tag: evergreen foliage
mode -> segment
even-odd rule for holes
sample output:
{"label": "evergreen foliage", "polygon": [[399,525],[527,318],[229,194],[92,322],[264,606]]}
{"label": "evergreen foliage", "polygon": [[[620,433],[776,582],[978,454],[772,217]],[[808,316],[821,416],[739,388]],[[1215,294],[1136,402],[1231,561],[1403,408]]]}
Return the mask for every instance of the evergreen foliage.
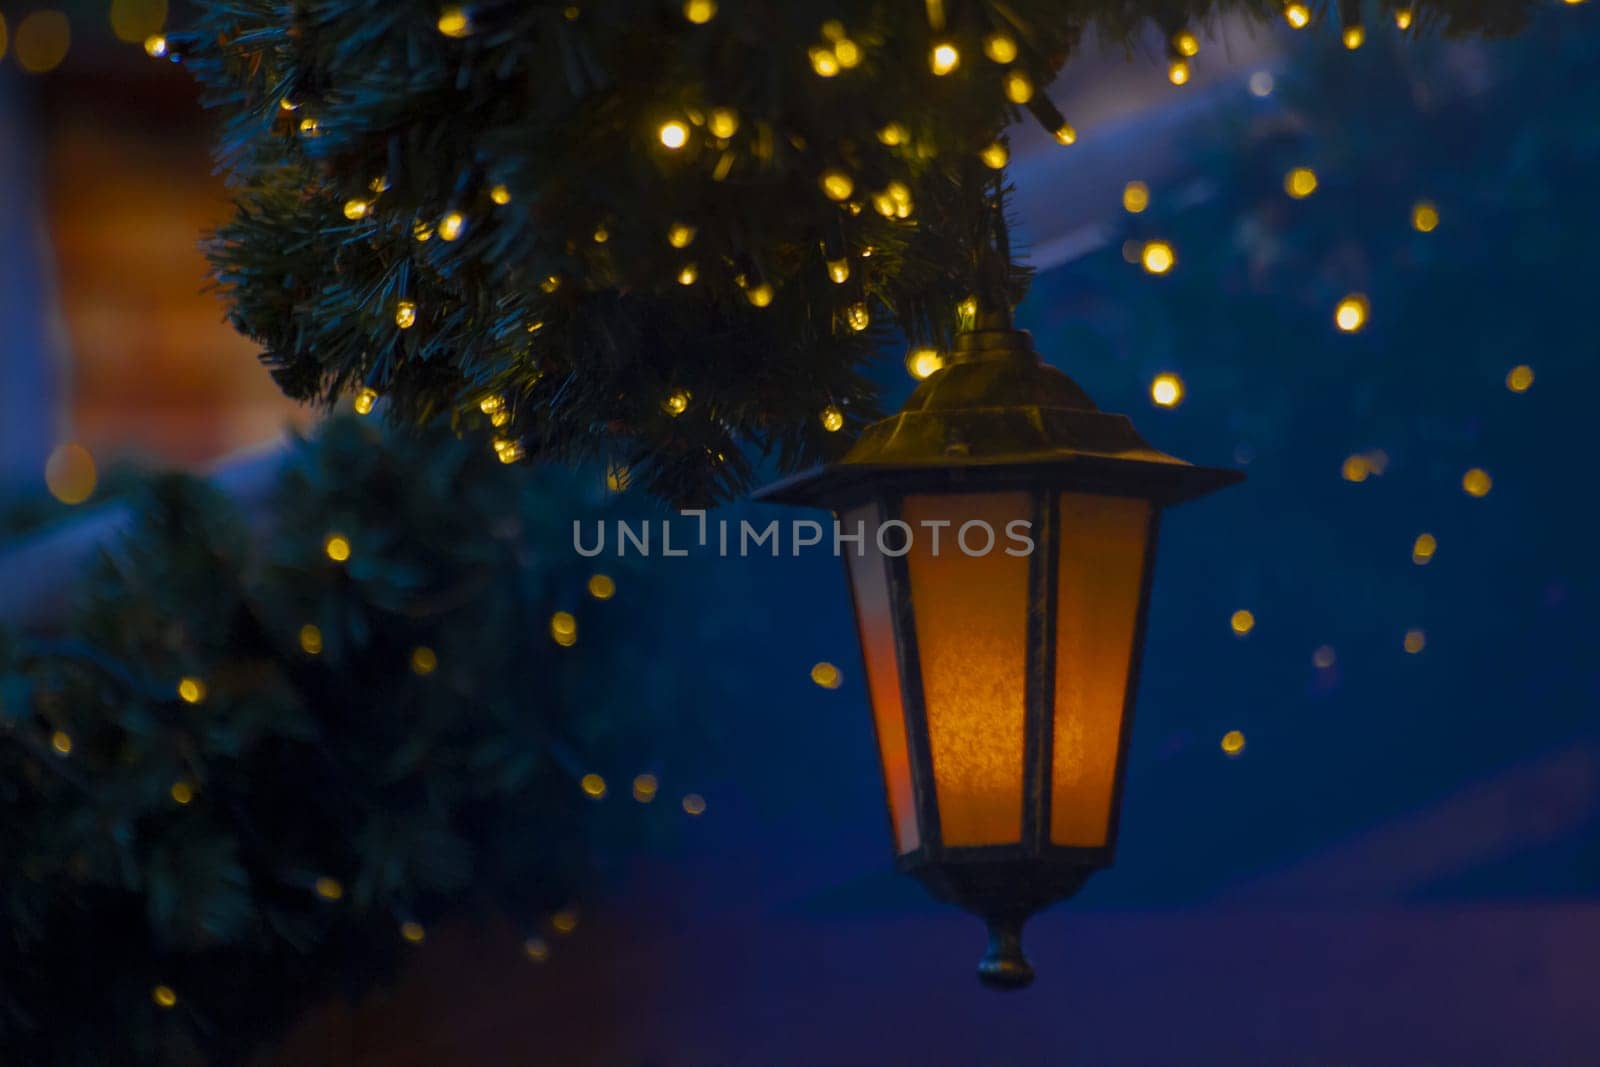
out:
{"label": "evergreen foliage", "polygon": [[[96,566],[68,638],[0,638],[0,1045],[6,1063],[233,1062],[282,1032],[301,1010],[333,993],[357,994],[392,970],[411,947],[403,925],[471,916],[504,918],[537,935],[550,914],[583,894],[608,856],[671,807],[593,802],[579,784],[592,771],[687,773],[672,746],[697,734],[674,719],[672,664],[649,662],[633,644],[654,579],[607,563],[616,599],[596,600],[568,548],[572,519],[604,509],[557,483],[536,484],[445,430],[387,443],[372,425],[340,419],[295,448],[261,529],[206,484],[180,475],[154,479],[138,503],[136,525]],[[554,612],[575,616],[576,644],[553,641]],[[348,560],[330,559],[331,536],[349,544]]]}
{"label": "evergreen foliage", "polygon": [[[605,456],[656,495],[697,504],[740,493],[764,453],[789,469],[829,453],[878,412],[876,391],[859,371],[896,329],[914,344],[946,344],[970,295],[1015,303],[1026,281],[1022,272],[986,269],[1006,128],[1026,110],[1067,142],[1071,130],[1044,91],[1088,30],[1129,43],[1153,22],[1167,38],[1226,16],[1279,17],[1274,0],[1015,0],[1011,2],[846,0],[823,11],[805,3],[642,0],[531,3],[491,0],[459,7],[421,0],[217,0],[173,44],[227,120],[221,158],[238,185],[237,211],[212,242],[212,258],[236,327],[265,346],[264,358],[289,396],[327,404],[352,390],[371,389],[400,423],[421,423],[448,413],[464,428],[497,420],[496,447],[508,458]],[[1387,0],[1366,10],[1389,26],[1396,10],[1412,11],[1411,32],[1505,33],[1522,27],[1535,0]],[[1316,19],[1357,23],[1363,4],[1311,4]]]}

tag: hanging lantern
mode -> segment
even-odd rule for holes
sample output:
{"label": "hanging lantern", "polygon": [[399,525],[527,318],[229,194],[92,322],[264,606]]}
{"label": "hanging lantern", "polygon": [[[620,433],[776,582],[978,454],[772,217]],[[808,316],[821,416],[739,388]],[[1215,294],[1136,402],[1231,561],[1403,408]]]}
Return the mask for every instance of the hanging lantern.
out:
{"label": "hanging lantern", "polygon": [[985,918],[991,939],[978,975],[993,988],[1021,988],[1034,978],[1021,946],[1022,923],[1035,911],[1075,893],[1091,873],[1112,863],[1159,514],[1163,508],[1239,482],[1238,472],[1193,466],[1149,447],[1124,416],[1102,413],[1070,378],[1039,361],[1028,334],[1012,329],[1007,315],[986,314],[978,329],[960,335],[948,362],[919,386],[901,413],[870,426],[842,461],[766,488],[760,499],[835,510],[842,539],[885,779],[896,862],[938,897]]}

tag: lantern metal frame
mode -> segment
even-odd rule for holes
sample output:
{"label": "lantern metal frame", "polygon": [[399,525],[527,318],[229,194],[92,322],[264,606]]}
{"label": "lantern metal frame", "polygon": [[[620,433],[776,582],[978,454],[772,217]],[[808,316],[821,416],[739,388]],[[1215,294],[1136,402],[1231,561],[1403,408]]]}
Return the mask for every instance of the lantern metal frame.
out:
{"label": "lantern metal frame", "polygon": [[[844,511],[868,503],[878,506],[878,525],[902,519],[907,495],[1028,492],[1035,548],[1028,559],[1021,835],[1017,843],[951,846],[944,843],[907,553],[883,552],[918,846],[897,856],[897,869],[917,877],[935,897],[984,917],[989,926],[990,946],[979,967],[980,978],[993,988],[1022,988],[1034,975],[1021,947],[1021,925],[1037,910],[1076,893],[1092,873],[1114,861],[1161,509],[1241,481],[1237,471],[1193,466],[1149,447],[1124,416],[1102,413],[1068,376],[1041,362],[1028,335],[1012,328],[1007,314],[987,314],[976,329],[959,335],[948,364],[921,384],[900,413],[869,426],[841,462],[788,478],[757,493],[758,500]],[[1141,499],[1150,505],[1104,844],[1090,847],[1057,845],[1052,840],[1053,733],[1055,722],[1061,497],[1065,493]],[[859,638],[866,641],[856,584],[849,580]]]}

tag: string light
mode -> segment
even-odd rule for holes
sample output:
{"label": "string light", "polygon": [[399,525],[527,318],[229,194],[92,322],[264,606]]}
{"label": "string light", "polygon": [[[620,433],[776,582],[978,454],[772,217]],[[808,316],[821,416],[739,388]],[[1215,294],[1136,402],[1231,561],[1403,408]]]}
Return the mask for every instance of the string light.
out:
{"label": "string light", "polygon": [[178,1004],[178,997],[172,988],[163,984],[159,984],[152,988],[151,996],[154,1004],[164,1010],[170,1010]]}
{"label": "string light", "polygon": [[492,441],[492,446],[500,462],[506,465],[517,463],[525,457],[525,449],[520,441],[504,438],[497,438]]}
{"label": "string light", "polygon": [[693,243],[697,235],[697,227],[681,222],[674,222],[667,230],[667,240],[670,246],[677,249],[684,249]]}
{"label": "string light", "polygon": [[1481,468],[1472,468],[1465,473],[1462,480],[1462,488],[1470,496],[1477,498],[1485,497],[1491,491],[1493,483],[1490,474]]}
{"label": "string light", "polygon": [[1372,472],[1370,465],[1366,457],[1358,454],[1354,454],[1346,458],[1341,467],[1341,475],[1344,480],[1358,484],[1365,481]]}
{"label": "string light", "polygon": [[842,202],[848,200],[854,189],[854,183],[851,177],[840,169],[828,169],[823,172],[819,179],[820,186],[827,197],[836,202]]}
{"label": "string light", "polygon": [[831,690],[839,688],[842,683],[842,674],[836,666],[826,661],[822,661],[815,664],[810,671],[810,677],[814,684],[821,688]]}
{"label": "string light", "polygon": [[70,755],[73,747],[73,742],[69,734],[63,731],[56,731],[52,734],[51,745],[55,752],[62,756]]}
{"label": "string light", "polygon": [[503,410],[493,413],[490,417],[491,425],[496,428],[501,428],[509,424],[512,416],[509,410]]}
{"label": "string light", "polygon": [[419,676],[424,677],[431,675],[437,670],[438,664],[437,653],[431,648],[427,646],[419,646],[413,649],[409,659],[410,669]]}
{"label": "string light", "polygon": [[1323,644],[1313,653],[1313,664],[1317,669],[1324,670],[1331,669],[1337,662],[1336,650],[1331,646]]}
{"label": "string light", "polygon": [[469,36],[473,30],[470,18],[464,8],[452,5],[443,9],[437,23],[437,29],[444,36],[457,39]]}
{"label": "string light", "polygon": [[1318,187],[1318,179],[1314,171],[1308,167],[1298,167],[1289,171],[1284,178],[1284,190],[1293,199],[1305,199],[1312,195]]}
{"label": "string light", "polygon": [[661,144],[670,150],[679,150],[687,144],[689,132],[688,128],[682,121],[672,120],[662,124],[658,131],[658,138]]}
{"label": "string light", "polygon": [[420,243],[424,243],[430,240],[433,236],[433,229],[427,222],[419,220],[413,226],[413,237]]}
{"label": "string light", "polygon": [[1182,402],[1186,391],[1183,381],[1178,375],[1169,372],[1157,375],[1153,380],[1150,389],[1150,395],[1153,403],[1163,408],[1174,408]]}
{"label": "string light", "polygon": [[501,394],[491,394],[482,398],[479,402],[479,409],[483,414],[492,415],[503,410],[506,406],[506,398]]}
{"label": "string light", "polygon": [[407,942],[413,944],[419,944],[425,941],[426,935],[425,929],[420,923],[413,921],[405,921],[400,928],[400,935]]}
{"label": "string light", "polygon": [[344,563],[350,559],[352,552],[351,543],[343,534],[334,533],[327,536],[324,542],[324,552],[328,559],[337,563]]}
{"label": "string light", "polygon": [[960,65],[960,53],[952,43],[944,42],[935,45],[930,53],[930,67],[934,76],[946,76]]}
{"label": "string light", "polygon": [[381,175],[368,182],[368,188],[376,195],[380,195],[388,191],[390,187],[390,183],[387,175]]}
{"label": "string light", "polygon": [[1408,654],[1417,654],[1424,650],[1426,643],[1426,633],[1420,629],[1412,629],[1407,632],[1404,639],[1403,647]]}
{"label": "string light", "polygon": [[1020,71],[1012,71],[1007,73],[1003,80],[1006,96],[1012,102],[1018,104],[1026,104],[1034,96],[1034,87],[1030,78],[1024,73]]}
{"label": "string light", "polygon": [[846,321],[851,330],[857,332],[865,331],[870,325],[870,312],[865,302],[857,302],[848,306],[846,310]]}
{"label": "string light", "polygon": [[1531,367],[1527,365],[1517,365],[1506,375],[1506,386],[1511,392],[1519,394],[1526,393],[1534,382],[1535,376]]}
{"label": "string light", "polygon": [[298,635],[299,645],[303,652],[311,656],[319,655],[324,649],[324,639],[320,628],[314,624],[308,624],[302,626]]}
{"label": "string light", "polygon": [[290,97],[286,95],[280,99],[279,104],[280,109],[284,112],[292,112],[298,110],[300,105]]}
{"label": "string light", "polygon": [[820,414],[820,421],[825,430],[830,433],[837,432],[843,428],[845,421],[843,414],[837,406],[827,405]]}
{"label": "string light", "polygon": [[850,266],[848,260],[842,259],[827,260],[826,265],[828,276],[834,284],[843,284],[850,278]]}
{"label": "string light", "polygon": [[1186,59],[1176,58],[1169,63],[1168,74],[1169,81],[1176,86],[1181,86],[1187,84],[1191,76],[1191,68]]}
{"label": "string light", "polygon": [[1244,734],[1238,730],[1232,730],[1225,733],[1220,743],[1221,750],[1230,758],[1236,758],[1243,753],[1246,746],[1246,740]]}
{"label": "string light", "polygon": [[1063,146],[1070,146],[1076,143],[1077,137],[1077,132],[1071,124],[1064,122],[1051,131],[1056,141]]}
{"label": "string light", "polygon": [[667,396],[662,405],[664,411],[673,417],[680,416],[686,411],[691,399],[691,394],[686,390],[679,389],[674,391]]}
{"label": "string light", "polygon": [[659,792],[659,782],[654,775],[646,773],[635,776],[632,785],[633,798],[640,803],[652,803]]}
{"label": "string light", "polygon": [[490,189],[489,195],[492,202],[499,206],[505,206],[511,203],[512,197],[508,187],[503,184],[497,184]]}
{"label": "string light", "polygon": [[1241,637],[1248,635],[1255,628],[1255,618],[1252,612],[1248,610],[1240,610],[1233,613],[1230,620],[1230,625],[1234,634]]}
{"label": "string light", "polygon": [[1353,333],[1361,331],[1367,323],[1370,313],[1370,305],[1366,295],[1353,293],[1346,296],[1336,307],[1335,320],[1337,326],[1342,332]]}
{"label": "string light", "polygon": [[51,451],[44,468],[44,477],[47,489],[57,501],[70,506],[82,504],[92,496],[98,484],[97,467],[90,451],[80,444],[68,442],[59,445]]}
{"label": "string light", "polygon": [[1394,20],[1397,28],[1403,31],[1410,29],[1413,23],[1414,15],[1410,9],[1406,8],[1401,8],[1394,11]]}
{"label": "string light", "polygon": [[603,777],[594,773],[590,773],[583,776],[580,783],[582,791],[588,796],[594,799],[603,799],[607,791],[607,785]]}
{"label": "string light", "polygon": [[1250,92],[1257,98],[1265,98],[1271,95],[1275,87],[1275,79],[1271,72],[1263,70],[1251,74],[1248,84]]}
{"label": "string light", "polygon": [[696,793],[690,793],[683,798],[682,805],[684,811],[691,816],[699,816],[705,813],[707,806],[706,802],[702,796]]}
{"label": "string light", "polygon": [[818,45],[810,47],[808,54],[814,72],[819,76],[825,78],[831,78],[837,75],[841,68],[838,58],[833,50],[824,46]]}
{"label": "string light", "polygon": [[1411,216],[1411,223],[1414,229],[1422,233],[1431,233],[1437,228],[1440,222],[1440,215],[1436,205],[1429,201],[1420,201],[1413,205]]}
{"label": "string light", "polygon": [[925,380],[944,368],[944,359],[940,352],[930,348],[913,349],[909,354],[906,363],[908,371],[913,378],[920,381]]}
{"label": "string light", "polygon": [[833,53],[840,67],[844,69],[852,69],[859,65],[862,57],[860,47],[852,40],[848,38],[839,38],[833,46]]}
{"label": "string light", "polygon": [[1414,564],[1424,566],[1431,562],[1437,550],[1437,539],[1430,533],[1422,533],[1414,541],[1412,556]]}
{"label": "string light", "polygon": [[909,137],[909,133],[905,126],[897,122],[891,122],[877,130],[877,139],[885,146],[894,147],[905,144]]}
{"label": "string light", "polygon": [[1303,29],[1310,23],[1311,15],[1309,8],[1304,3],[1289,3],[1284,10],[1285,19],[1293,29]]}
{"label": "string light", "polygon": [[176,686],[176,692],[180,700],[189,705],[197,705],[203,702],[207,694],[207,687],[201,679],[191,676],[184,676]]}
{"label": "string light", "polygon": [[309,138],[320,136],[320,124],[317,119],[308,116],[302,119],[299,125],[299,130],[302,136]]}
{"label": "string light", "polygon": [[692,263],[687,263],[680,270],[677,277],[678,284],[685,287],[694,285],[698,278],[698,270],[696,264]]}
{"label": "string light", "polygon": [[1362,47],[1365,42],[1366,36],[1364,27],[1360,25],[1355,25],[1344,28],[1341,39],[1347,49],[1353,51]]}
{"label": "string light", "polygon": [[549,959],[550,951],[548,944],[543,938],[533,937],[524,941],[523,948],[526,957],[535,962],[543,963]]}
{"label": "string light", "polygon": [[359,199],[352,199],[344,203],[343,212],[346,219],[354,221],[366,218],[372,208],[370,202]]}
{"label": "string light", "polygon": [[737,131],[741,122],[736,111],[729,108],[720,107],[711,109],[708,119],[708,128],[713,135],[719,138],[731,138]]}
{"label": "string light", "polygon": [[1200,43],[1197,37],[1192,31],[1185,29],[1178,32],[1172,39],[1172,44],[1175,50],[1183,56],[1192,58],[1200,52]]}
{"label": "string light", "polygon": [[1168,242],[1157,240],[1146,243],[1141,250],[1141,262],[1145,270],[1150,274],[1161,275],[1168,273],[1176,264],[1175,251]]}
{"label": "string light", "polygon": [[168,38],[161,34],[154,34],[145,39],[143,46],[148,56],[152,58],[163,58],[168,54],[169,46]]}
{"label": "string light", "polygon": [[1009,161],[1009,150],[1003,142],[996,141],[984,148],[980,153],[980,157],[987,167],[997,170],[1003,169]]}
{"label": "string light", "polygon": [[397,326],[403,330],[411,329],[417,321],[417,308],[415,303],[408,301],[401,301],[396,306],[395,321]]}
{"label": "string light", "polygon": [[551,916],[550,923],[553,930],[562,935],[569,935],[576,930],[578,923],[578,916],[575,910],[568,908],[556,912]]}
{"label": "string light", "polygon": [[371,414],[379,397],[378,393],[370,388],[363,388],[357,393],[352,402],[352,407],[356,414],[364,416]]}
{"label": "string light", "polygon": [[1017,58],[1018,50],[1015,40],[1006,34],[997,32],[987,36],[984,41],[984,51],[986,56],[995,63],[1003,65],[1013,62]]}
{"label": "string light", "polygon": [[169,790],[169,797],[180,806],[186,806],[191,803],[194,797],[194,790],[192,785],[185,781],[181,780],[173,783]]}
{"label": "string light", "polygon": [[591,576],[587,583],[587,590],[591,597],[599,601],[606,601],[612,599],[616,592],[616,583],[608,574],[597,574]]}
{"label": "string light", "polygon": [[316,879],[313,888],[317,896],[325,901],[334,902],[340,900],[344,894],[344,887],[340,881],[331,877],[323,876]]}
{"label": "string light", "polygon": [[439,221],[437,228],[438,235],[444,242],[454,242],[461,236],[464,230],[466,221],[464,216],[459,212],[453,211],[444,215]]}
{"label": "string light", "polygon": [[1146,183],[1137,180],[1128,182],[1123,189],[1122,204],[1125,210],[1131,214],[1140,214],[1148,208],[1150,201],[1150,192]]}
{"label": "string light", "polygon": [[746,290],[746,296],[749,303],[756,308],[765,308],[770,306],[774,298],[774,291],[771,285],[763,282],[751,287]]}
{"label": "string light", "polygon": [[552,274],[546,276],[540,283],[540,287],[541,291],[547,294],[553,294],[561,288],[562,280],[559,275]]}
{"label": "string light", "polygon": [[561,611],[553,614],[550,620],[549,629],[552,639],[562,647],[571,647],[576,644],[578,635],[577,621],[571,613]]}
{"label": "string light", "polygon": [[702,25],[709,22],[717,14],[718,6],[715,0],[686,0],[683,6],[683,13],[686,20],[693,24]]}

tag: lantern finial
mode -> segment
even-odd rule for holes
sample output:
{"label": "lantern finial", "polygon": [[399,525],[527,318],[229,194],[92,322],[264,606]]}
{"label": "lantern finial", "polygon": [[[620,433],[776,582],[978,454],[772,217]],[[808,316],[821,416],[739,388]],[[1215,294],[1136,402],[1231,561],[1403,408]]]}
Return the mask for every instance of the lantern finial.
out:
{"label": "lantern finial", "polygon": [[978,968],[980,980],[989,988],[1006,991],[1023,989],[1032,984],[1035,976],[1034,969],[1022,950],[1021,933],[1026,916],[1007,916],[988,919],[989,947]]}

